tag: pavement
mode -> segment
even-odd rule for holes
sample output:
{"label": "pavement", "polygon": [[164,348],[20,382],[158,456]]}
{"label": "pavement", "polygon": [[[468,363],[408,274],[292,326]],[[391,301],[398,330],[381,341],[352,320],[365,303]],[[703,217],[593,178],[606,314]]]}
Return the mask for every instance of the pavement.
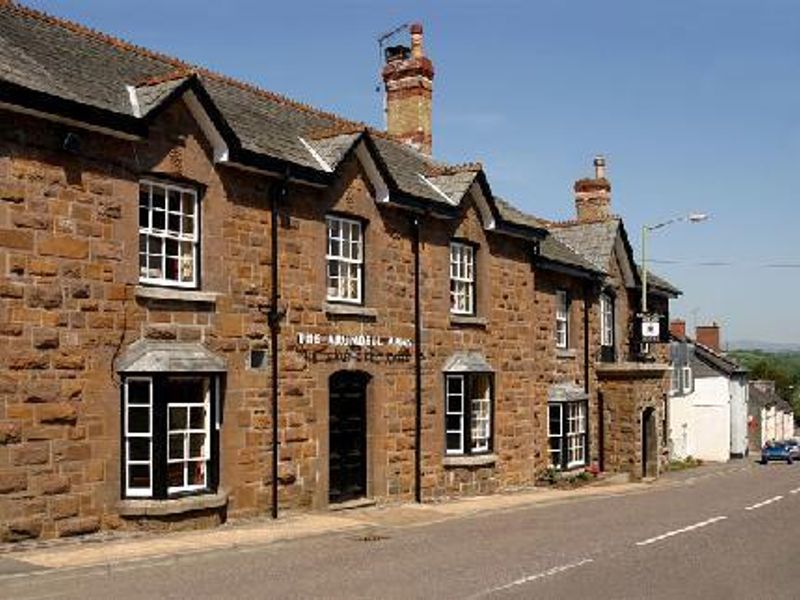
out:
{"label": "pavement", "polygon": [[419,526],[467,516],[537,505],[545,505],[579,499],[642,492],[654,483],[627,483],[627,477],[613,477],[609,480],[573,489],[531,488],[507,493],[455,499],[444,502],[417,504],[394,504],[325,512],[299,512],[285,511],[278,520],[263,518],[229,522],[221,527],[194,531],[111,537],[102,534],[28,545],[10,544],[0,547],[0,574],[29,573],[44,569],[59,569],[101,566],[109,567],[129,561],[158,559],[187,554],[270,544],[347,531],[367,537],[377,535],[379,529]]}

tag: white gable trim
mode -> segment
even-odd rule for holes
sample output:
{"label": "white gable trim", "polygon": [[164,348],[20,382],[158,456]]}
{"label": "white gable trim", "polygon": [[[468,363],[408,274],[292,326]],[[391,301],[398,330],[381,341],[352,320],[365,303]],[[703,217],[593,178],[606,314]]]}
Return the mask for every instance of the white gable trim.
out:
{"label": "white gable trim", "polygon": [[436,193],[440,196],[449,204],[454,205],[459,204],[452,199],[440,188],[427,178],[427,177],[420,173],[417,173],[418,177]]}
{"label": "white gable trim", "polygon": [[127,85],[126,88],[128,92],[132,110],[132,114],[137,118],[142,118],[141,110],[135,86]]}
{"label": "white gable trim", "polygon": [[208,141],[212,146],[214,157],[214,162],[227,162],[229,159],[229,149],[221,134],[214,125],[210,117],[195,94],[190,90],[183,93],[183,99],[192,115],[200,127]]}
{"label": "white gable trim", "polygon": [[329,173],[333,172],[333,169],[329,163],[323,159],[321,155],[314,149],[312,145],[307,142],[303,137],[298,136],[299,140],[321,167],[324,171]]}
{"label": "white gable trim", "polygon": [[361,140],[356,144],[355,153],[366,173],[369,180],[375,191],[375,201],[379,203],[386,203],[390,201],[390,195],[388,186],[381,175],[370,153],[366,147],[365,143]]}

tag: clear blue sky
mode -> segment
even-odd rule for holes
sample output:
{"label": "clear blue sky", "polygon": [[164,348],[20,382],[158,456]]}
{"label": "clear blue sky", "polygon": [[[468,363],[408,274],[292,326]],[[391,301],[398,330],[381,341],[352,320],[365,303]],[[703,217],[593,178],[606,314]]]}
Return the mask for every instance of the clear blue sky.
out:
{"label": "clear blue sky", "polygon": [[[651,257],[680,264],[653,264],[653,268],[685,291],[672,313],[692,323],[719,320],[726,340],[749,338],[780,342],[800,342],[800,323],[795,300],[800,294],[800,243],[796,234],[800,217],[800,34],[800,3],[795,0],[607,0],[466,0],[442,2],[359,0],[271,2],[248,0],[208,3],[185,0],[139,0],[135,2],[28,0],[28,4],[360,121],[382,127],[382,97],[375,92],[379,68],[376,36],[401,23],[418,20],[425,25],[425,45],[437,71],[434,86],[434,151],[437,158],[457,162],[482,160],[494,191],[537,215],[561,220],[573,216],[571,182],[589,173],[593,154],[607,154],[614,195],[614,210],[623,216],[634,248],[639,248],[640,226],[692,211],[710,212],[712,220],[698,225],[679,224],[652,235]],[[697,266],[720,260],[732,266]],[[764,267],[775,263],[796,265],[792,268]]]}

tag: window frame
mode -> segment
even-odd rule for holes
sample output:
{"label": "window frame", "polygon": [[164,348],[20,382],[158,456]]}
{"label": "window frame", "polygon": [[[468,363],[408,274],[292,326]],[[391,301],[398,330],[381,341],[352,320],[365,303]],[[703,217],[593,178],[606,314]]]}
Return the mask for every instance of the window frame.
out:
{"label": "window frame", "polygon": [[555,312],[555,340],[557,349],[566,349],[570,348],[570,297],[568,291],[563,289],[557,289],[555,295],[556,299]]}
{"label": "window frame", "polygon": [[[466,240],[460,239],[452,239],[449,244],[448,251],[448,259],[450,314],[458,316],[475,316],[477,312],[477,256],[478,246]],[[455,298],[458,293],[456,288],[460,285],[464,287],[465,292],[464,297],[469,299],[468,308],[461,310],[455,307]],[[471,259],[469,263],[454,262],[454,251],[457,249],[461,251],[460,257],[464,257],[464,252],[467,251]],[[454,265],[463,266],[470,271],[469,275],[454,275]]]}
{"label": "window frame", "polygon": [[[556,401],[552,401],[547,404],[548,463],[550,467],[560,471],[568,471],[588,465],[589,432],[588,413],[588,400]],[[552,431],[552,414],[557,409],[559,413],[558,421],[560,429],[557,434]],[[572,460],[573,452],[580,452],[581,459]],[[558,454],[559,458],[557,462],[553,460],[553,454]],[[557,439],[558,450],[554,450],[554,443]]]}
{"label": "window frame", "polygon": [[[465,373],[445,373],[445,401],[444,444],[445,456],[480,456],[492,454],[494,450],[495,398],[494,379],[493,372],[467,372]],[[488,401],[488,413],[485,418],[488,419],[488,435],[484,446],[477,449],[473,447],[474,411],[473,404],[477,401]],[[486,377],[486,398],[474,397],[478,387],[477,382],[479,377]],[[450,411],[450,401],[452,395],[460,397],[461,411]],[[458,434],[460,442],[459,447],[451,449],[448,444],[448,437],[452,434]],[[448,417],[458,416],[460,425],[458,429],[448,429]],[[451,393],[451,382],[455,380],[459,380],[461,392],[457,394]]]}
{"label": "window frame", "polygon": [[[139,244],[138,251],[139,271],[138,282],[145,285],[186,289],[199,289],[201,284],[201,231],[202,221],[200,195],[199,189],[190,185],[174,183],[147,177],[139,180],[139,194],[137,219]],[[190,280],[184,281],[167,277],[167,257],[166,248],[168,239],[178,244],[178,264],[179,278],[182,267],[181,244],[191,243],[192,276]],[[142,239],[144,235],[145,241],[145,261],[149,263],[150,254],[149,249],[151,239],[161,240],[161,254],[154,254],[162,257],[160,278],[142,274]],[[153,190],[156,186],[164,191],[164,229],[153,229],[153,212],[160,212],[153,209]],[[192,196],[192,211],[193,232],[187,236],[182,231],[189,213],[184,213],[182,201],[184,193]],[[141,221],[142,209],[141,198],[144,185],[149,187],[147,211],[148,222],[146,228]],[[169,191],[181,193],[181,206],[177,213],[169,209]],[[180,225],[180,232],[170,233],[169,222],[171,215],[177,215]],[[149,264],[145,268],[145,272],[150,271]]]}
{"label": "window frame", "polygon": [[674,396],[678,395],[682,392],[681,377],[681,372],[683,367],[680,367],[676,365],[672,365],[670,368],[670,382],[669,395]]}
{"label": "window frame", "polygon": [[694,381],[692,369],[690,365],[686,365],[681,368],[681,390],[683,394],[687,394],[692,393],[694,386]]}
{"label": "window frame", "polygon": [[[125,374],[121,383],[121,395],[122,405],[120,442],[121,446],[120,464],[121,476],[120,495],[122,499],[165,500],[189,496],[216,493],[219,482],[219,431],[221,427],[220,409],[222,400],[223,375],[214,373],[164,373]],[[206,455],[200,462],[204,463],[204,483],[177,487],[169,485],[169,436],[170,432],[169,407],[187,404],[205,407],[204,427]],[[149,435],[130,435],[128,431],[130,382],[149,381]],[[130,484],[129,467],[131,463],[129,456],[129,441],[133,437],[148,437],[150,453],[150,471],[149,488],[132,488]],[[201,402],[171,402],[167,387],[169,380],[191,379],[204,381],[203,392],[205,399]],[[187,413],[187,426],[191,424]]]}
{"label": "window frame", "polygon": [[[366,222],[361,219],[337,213],[330,213],[325,216],[325,297],[327,302],[357,305],[364,305],[365,289],[365,280]],[[353,227],[357,227],[359,234],[358,245],[359,259],[352,259],[352,238],[346,241],[351,247],[351,257],[344,256],[343,251],[345,239],[343,235],[338,240],[340,244],[340,255],[336,256],[331,253],[331,224],[334,220],[339,223],[340,232],[344,232],[342,225],[347,224],[351,232]],[[337,295],[330,295],[331,266],[334,262],[338,265],[339,273],[337,280],[341,282],[342,264],[348,266],[348,280],[353,276],[349,272],[349,267],[355,266],[356,272],[356,283],[357,297],[353,298],[341,295],[341,283],[337,287]]]}
{"label": "window frame", "polygon": [[614,348],[615,344],[615,303],[613,297],[605,292],[600,295],[600,322],[601,346]]}

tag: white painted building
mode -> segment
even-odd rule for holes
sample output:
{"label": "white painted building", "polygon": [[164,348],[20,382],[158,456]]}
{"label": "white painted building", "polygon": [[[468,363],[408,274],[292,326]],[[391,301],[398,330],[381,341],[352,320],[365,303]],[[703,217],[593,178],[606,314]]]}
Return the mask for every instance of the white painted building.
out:
{"label": "white painted building", "polygon": [[686,337],[683,327],[674,328],[671,346],[673,376],[669,402],[669,436],[672,459],[682,460],[690,456],[707,461],[725,462],[732,457],[744,457],[748,450],[748,398],[747,371],[719,351]]}
{"label": "white painted building", "polygon": [[767,380],[750,381],[750,401],[748,419],[748,424],[750,439],[750,449],[757,452],[767,441],[778,441],[794,438],[794,414],[790,404],[778,396],[775,390],[775,382]]}

